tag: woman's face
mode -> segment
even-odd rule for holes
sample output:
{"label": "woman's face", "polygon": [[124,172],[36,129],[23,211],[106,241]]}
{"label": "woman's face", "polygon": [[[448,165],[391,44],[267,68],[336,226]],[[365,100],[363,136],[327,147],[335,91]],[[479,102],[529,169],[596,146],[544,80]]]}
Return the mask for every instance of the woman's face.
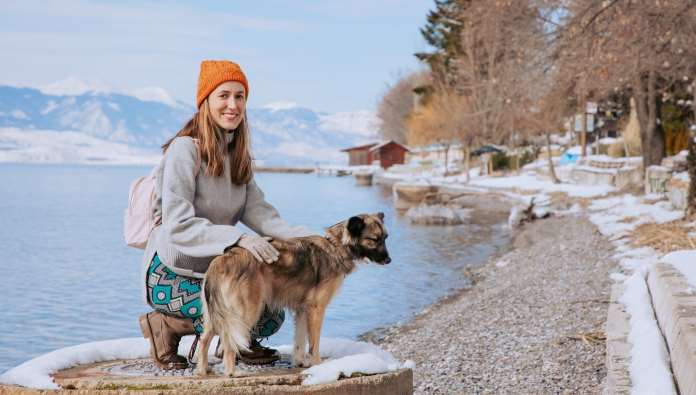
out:
{"label": "woman's face", "polygon": [[240,125],[245,113],[246,99],[246,95],[244,87],[241,83],[234,81],[229,81],[221,84],[208,96],[208,102],[212,117],[216,124],[223,129],[228,130],[234,130]]}

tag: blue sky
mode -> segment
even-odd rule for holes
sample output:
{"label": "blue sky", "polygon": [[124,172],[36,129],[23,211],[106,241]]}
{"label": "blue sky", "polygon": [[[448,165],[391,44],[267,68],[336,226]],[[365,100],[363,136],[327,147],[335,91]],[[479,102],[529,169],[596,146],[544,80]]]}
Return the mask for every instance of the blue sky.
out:
{"label": "blue sky", "polygon": [[429,9],[434,7],[432,0],[254,1],[164,1],[2,0],[0,7],[0,46],[3,60],[0,64],[0,83],[25,86],[41,86],[72,76],[103,83],[117,90],[126,91],[149,86],[161,86],[176,98],[193,103],[199,63],[201,59],[231,59],[241,64],[250,80],[250,107],[257,107],[270,102],[289,101],[318,110],[333,112],[374,109],[387,83],[393,82],[398,75],[421,67],[412,54],[427,48],[419,33]]}

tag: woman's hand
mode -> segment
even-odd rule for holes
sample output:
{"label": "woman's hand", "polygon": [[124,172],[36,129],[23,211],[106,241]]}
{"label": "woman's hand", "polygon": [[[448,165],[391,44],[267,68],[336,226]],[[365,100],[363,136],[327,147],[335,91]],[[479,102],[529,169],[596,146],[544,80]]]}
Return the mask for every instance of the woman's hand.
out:
{"label": "woman's hand", "polygon": [[243,234],[237,242],[237,245],[247,250],[259,261],[269,264],[273,263],[278,260],[279,253],[266,239],[259,236],[247,234]]}

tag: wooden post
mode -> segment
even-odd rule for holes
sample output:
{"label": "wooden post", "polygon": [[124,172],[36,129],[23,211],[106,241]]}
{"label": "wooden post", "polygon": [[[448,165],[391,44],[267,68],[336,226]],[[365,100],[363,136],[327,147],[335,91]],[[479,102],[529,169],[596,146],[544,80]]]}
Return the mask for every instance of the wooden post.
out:
{"label": "wooden post", "polygon": [[584,103],[583,102],[582,115],[582,119],[581,142],[581,147],[582,145],[581,155],[583,158],[586,156],[587,136],[587,116],[586,107],[585,109],[586,104]]}

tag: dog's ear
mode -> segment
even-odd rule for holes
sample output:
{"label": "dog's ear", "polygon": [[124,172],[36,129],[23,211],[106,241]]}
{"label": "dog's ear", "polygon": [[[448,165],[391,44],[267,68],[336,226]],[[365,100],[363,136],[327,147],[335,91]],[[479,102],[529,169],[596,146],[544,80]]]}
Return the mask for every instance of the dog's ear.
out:
{"label": "dog's ear", "polygon": [[357,216],[353,216],[348,220],[347,227],[350,236],[354,238],[359,238],[362,232],[365,227],[365,223],[363,219]]}
{"label": "dog's ear", "polygon": [[384,220],[384,214],[383,212],[379,212],[375,214],[380,220],[381,221],[383,222]]}

